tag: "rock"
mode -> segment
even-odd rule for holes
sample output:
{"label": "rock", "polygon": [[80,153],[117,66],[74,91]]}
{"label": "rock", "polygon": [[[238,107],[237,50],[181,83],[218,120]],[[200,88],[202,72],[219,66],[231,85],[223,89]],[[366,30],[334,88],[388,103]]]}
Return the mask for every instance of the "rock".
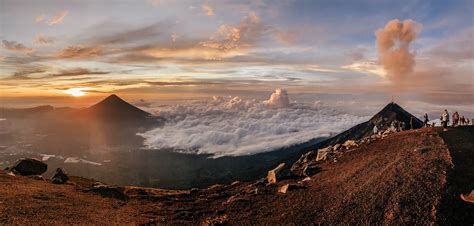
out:
{"label": "rock", "polygon": [[348,141],[344,142],[343,146],[347,148],[345,149],[348,149],[354,146],[358,146],[357,145],[356,141],[352,140],[346,140]]}
{"label": "rock", "polygon": [[341,148],[341,144],[335,144],[333,147],[333,151],[336,151],[340,149]]}
{"label": "rock", "polygon": [[215,217],[209,217],[205,219],[205,221],[200,225],[207,226],[223,225],[227,224],[228,220],[228,216],[224,214],[224,215],[219,216]]}
{"label": "rock", "polygon": [[310,151],[304,154],[292,165],[291,170],[292,173],[298,176],[304,176],[304,170],[307,165],[315,163],[315,157],[316,155],[314,151]]}
{"label": "rock", "polygon": [[275,168],[275,169],[268,171],[267,178],[268,183],[271,184],[277,183],[284,175],[283,174],[283,170],[285,166],[285,163],[282,163]]}
{"label": "rock", "polygon": [[51,182],[55,184],[65,184],[69,179],[68,175],[62,170],[64,169],[58,168],[57,168],[55,173],[51,179]]}
{"label": "rock", "polygon": [[128,196],[124,193],[124,189],[125,188],[116,186],[100,184],[96,184],[88,190],[88,191],[96,193],[102,196],[103,197],[115,198],[123,201],[128,200]]}
{"label": "rock", "polygon": [[328,154],[332,152],[332,148],[333,147],[329,146],[328,147],[321,149],[318,150],[317,154],[316,161],[319,161],[326,160]]}
{"label": "rock", "polygon": [[39,160],[31,158],[24,158],[26,159],[21,159],[17,161],[13,167],[11,169],[12,172],[23,176],[38,175],[40,175],[47,171],[47,164]]}
{"label": "rock", "polygon": [[284,194],[288,192],[286,191],[292,190],[305,188],[305,186],[300,184],[285,184],[281,186],[280,186],[278,190],[279,193],[283,193]]}
{"label": "rock", "polygon": [[314,165],[310,165],[306,164],[303,170],[303,176],[306,176],[307,177],[315,174],[319,172],[320,171],[320,167]]}

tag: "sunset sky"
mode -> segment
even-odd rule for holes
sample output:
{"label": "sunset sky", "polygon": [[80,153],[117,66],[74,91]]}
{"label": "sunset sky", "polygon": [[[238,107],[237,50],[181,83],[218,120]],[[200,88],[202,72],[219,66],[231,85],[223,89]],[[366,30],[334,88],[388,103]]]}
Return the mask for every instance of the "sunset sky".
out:
{"label": "sunset sky", "polygon": [[[266,97],[276,88],[286,88],[291,94],[374,95],[386,100],[393,95],[404,100],[411,98],[421,103],[462,106],[466,109],[472,108],[474,100],[474,23],[473,19],[474,1],[315,1],[284,1],[226,1],[115,0],[111,1],[83,0],[0,0],[0,97],[5,105],[28,100],[40,104],[43,100],[75,95],[79,98],[98,97],[113,93],[138,99],[181,99],[228,95]],[[385,48],[383,38],[400,37],[389,29],[400,24],[401,39]],[[408,32],[413,35],[404,41],[403,36]],[[403,51],[392,53],[393,48],[402,48]]]}

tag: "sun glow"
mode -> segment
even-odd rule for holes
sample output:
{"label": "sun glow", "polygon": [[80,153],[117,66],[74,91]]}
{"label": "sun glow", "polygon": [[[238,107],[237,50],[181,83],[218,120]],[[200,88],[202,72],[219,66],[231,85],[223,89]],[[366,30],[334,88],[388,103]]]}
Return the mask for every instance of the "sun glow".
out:
{"label": "sun glow", "polygon": [[71,95],[75,97],[83,96],[88,93],[82,91],[87,90],[87,88],[71,88],[69,89],[64,91],[64,93]]}

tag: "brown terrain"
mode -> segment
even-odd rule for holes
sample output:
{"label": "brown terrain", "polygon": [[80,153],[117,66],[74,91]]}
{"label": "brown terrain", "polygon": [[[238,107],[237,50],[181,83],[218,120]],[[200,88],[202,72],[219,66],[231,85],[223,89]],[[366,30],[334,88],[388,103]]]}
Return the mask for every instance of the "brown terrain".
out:
{"label": "brown terrain", "polygon": [[[23,224],[28,223],[51,224],[55,223],[68,224],[154,223],[175,224],[189,223],[194,224],[208,223],[213,224],[225,223],[232,224],[305,224],[312,223],[335,224],[361,223],[366,224],[380,223],[385,224],[458,224],[472,225],[474,221],[474,205],[460,201],[460,193],[469,193],[474,186],[474,126],[451,128],[445,133],[438,128],[420,129],[396,133],[370,143],[366,143],[347,151],[342,155],[318,163],[319,172],[309,178],[291,178],[279,181],[275,184],[268,185],[266,179],[250,182],[235,182],[229,185],[215,185],[205,189],[177,190],[168,190],[134,187],[106,187],[111,189],[104,191],[90,190],[95,181],[73,176],[68,184],[58,185],[28,177],[8,175],[5,171],[0,171],[0,224]],[[279,193],[279,188],[286,184],[290,185],[287,193]]]}

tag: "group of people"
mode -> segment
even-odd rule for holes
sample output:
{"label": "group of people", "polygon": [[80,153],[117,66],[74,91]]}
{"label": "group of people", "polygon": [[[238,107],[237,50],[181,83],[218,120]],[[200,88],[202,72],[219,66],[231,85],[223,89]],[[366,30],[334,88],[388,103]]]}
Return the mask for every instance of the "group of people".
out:
{"label": "group of people", "polygon": [[[456,111],[452,116],[452,127],[455,127],[461,125],[470,125],[471,121],[463,116],[460,117],[459,113]],[[441,117],[440,118],[442,127],[446,129],[449,123],[449,113],[446,108],[441,115]],[[427,114],[425,114],[425,122],[427,118]]]}

